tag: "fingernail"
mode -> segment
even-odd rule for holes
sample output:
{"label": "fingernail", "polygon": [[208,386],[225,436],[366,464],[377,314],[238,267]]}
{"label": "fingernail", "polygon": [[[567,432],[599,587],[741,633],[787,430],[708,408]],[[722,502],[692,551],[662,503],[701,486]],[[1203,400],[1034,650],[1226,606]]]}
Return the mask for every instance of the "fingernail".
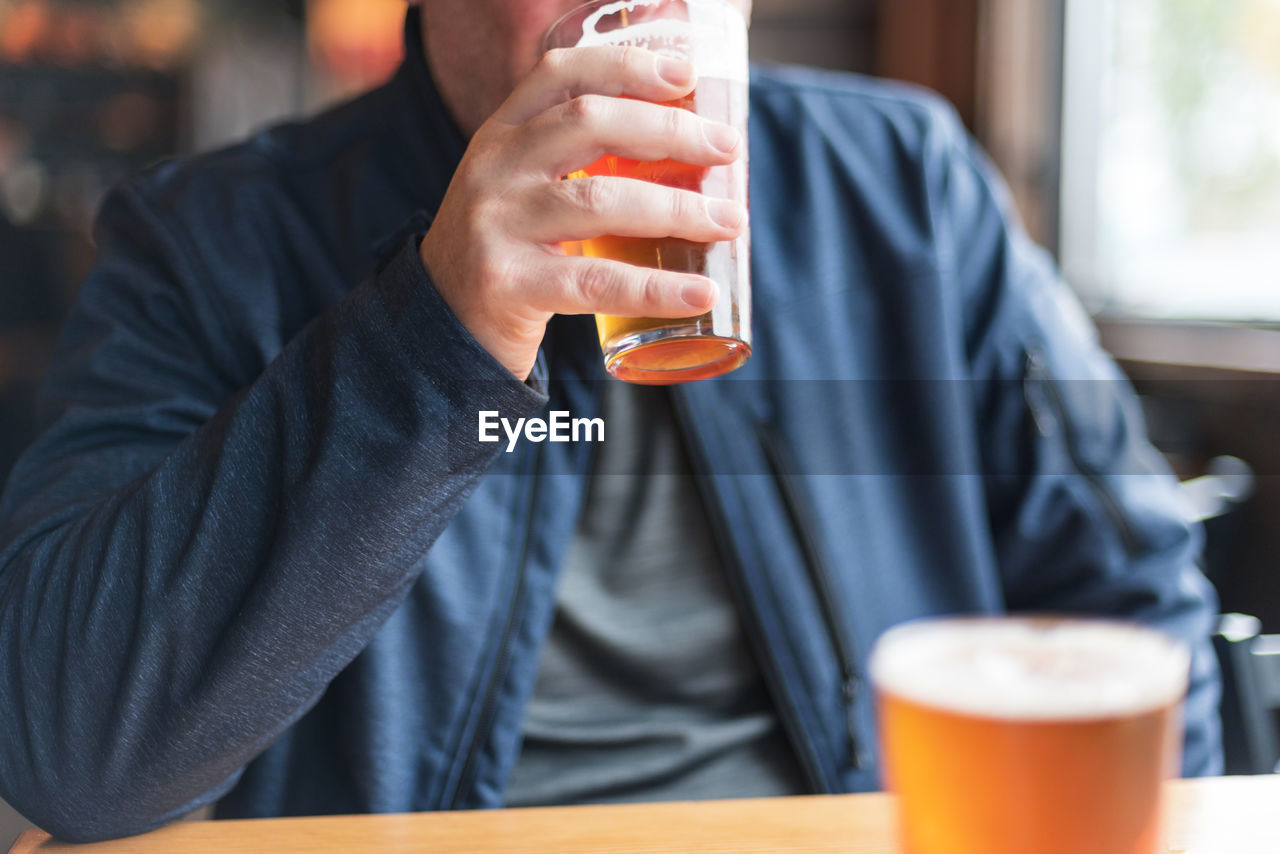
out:
{"label": "fingernail", "polygon": [[738,202],[728,199],[710,199],[707,204],[708,214],[715,224],[726,229],[737,229],[745,215],[745,209]]}
{"label": "fingernail", "polygon": [[676,86],[686,86],[692,82],[694,71],[693,65],[689,62],[669,57],[659,57],[657,61],[658,71],[663,80],[669,84]]}
{"label": "fingernail", "polygon": [[691,279],[682,287],[681,297],[686,304],[700,311],[704,311],[714,302],[715,283],[708,279]]}
{"label": "fingernail", "polygon": [[710,145],[722,153],[730,153],[735,150],[741,139],[739,132],[731,126],[717,122],[705,121],[703,125],[704,136]]}

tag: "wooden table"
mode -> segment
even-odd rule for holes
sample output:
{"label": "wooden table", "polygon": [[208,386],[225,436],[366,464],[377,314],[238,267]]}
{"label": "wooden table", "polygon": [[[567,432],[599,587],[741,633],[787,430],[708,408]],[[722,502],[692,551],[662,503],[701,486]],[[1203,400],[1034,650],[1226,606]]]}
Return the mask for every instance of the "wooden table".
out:
{"label": "wooden table", "polygon": [[[79,854],[186,854],[268,852],[275,854],[319,854],[365,852],[384,854],[672,854],[821,854],[898,854],[893,838],[893,800],[887,795],[871,794],[763,800],[418,814],[178,823],[139,837],[80,846],[52,842],[47,835],[33,830],[21,836],[9,854],[72,852]],[[1170,784],[1168,854],[1280,854],[1280,776],[1219,778]]]}

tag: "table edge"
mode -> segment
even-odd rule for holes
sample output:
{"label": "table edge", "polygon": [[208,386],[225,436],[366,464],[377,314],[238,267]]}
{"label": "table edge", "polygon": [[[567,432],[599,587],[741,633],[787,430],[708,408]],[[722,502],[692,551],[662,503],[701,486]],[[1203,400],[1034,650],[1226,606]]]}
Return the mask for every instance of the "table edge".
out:
{"label": "table edge", "polygon": [[49,833],[36,829],[28,829],[20,834],[9,850],[8,854],[30,854],[38,851],[39,847],[52,838]]}

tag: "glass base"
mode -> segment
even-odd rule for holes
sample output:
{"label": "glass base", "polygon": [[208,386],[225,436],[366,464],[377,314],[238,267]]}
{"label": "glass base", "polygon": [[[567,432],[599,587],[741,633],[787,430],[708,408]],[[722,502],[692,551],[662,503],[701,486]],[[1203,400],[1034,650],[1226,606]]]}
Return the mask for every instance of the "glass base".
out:
{"label": "glass base", "polygon": [[706,379],[727,373],[741,366],[751,355],[751,345],[737,339],[700,333],[694,326],[685,331],[678,328],[667,327],[624,335],[604,352],[606,371],[620,380],[642,385],[667,385]]}

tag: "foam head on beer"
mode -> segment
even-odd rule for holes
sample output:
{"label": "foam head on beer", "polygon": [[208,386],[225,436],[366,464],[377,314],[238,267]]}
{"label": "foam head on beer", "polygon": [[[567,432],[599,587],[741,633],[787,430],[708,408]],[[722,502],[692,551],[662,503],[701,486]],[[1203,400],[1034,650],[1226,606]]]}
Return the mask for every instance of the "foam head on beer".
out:
{"label": "foam head on beer", "polygon": [[887,632],[878,643],[871,663],[872,675],[880,689],[920,704],[978,716],[1033,720],[1110,717],[1128,715],[1167,705],[1180,698],[1186,686],[1189,663],[1187,649],[1176,641],[1152,630],[1105,621],[1042,619],[1013,620],[973,618],[907,624]]}
{"label": "foam head on beer", "polygon": [[[642,46],[646,49],[692,62],[699,76],[746,83],[748,77],[747,23],[740,9],[719,0],[690,0],[680,5],[642,0],[621,0],[599,7],[583,20],[577,46],[620,45]],[[637,20],[621,27],[601,29],[601,20],[625,11],[637,14]],[[678,8],[679,17],[666,17],[668,8],[673,16]]]}

